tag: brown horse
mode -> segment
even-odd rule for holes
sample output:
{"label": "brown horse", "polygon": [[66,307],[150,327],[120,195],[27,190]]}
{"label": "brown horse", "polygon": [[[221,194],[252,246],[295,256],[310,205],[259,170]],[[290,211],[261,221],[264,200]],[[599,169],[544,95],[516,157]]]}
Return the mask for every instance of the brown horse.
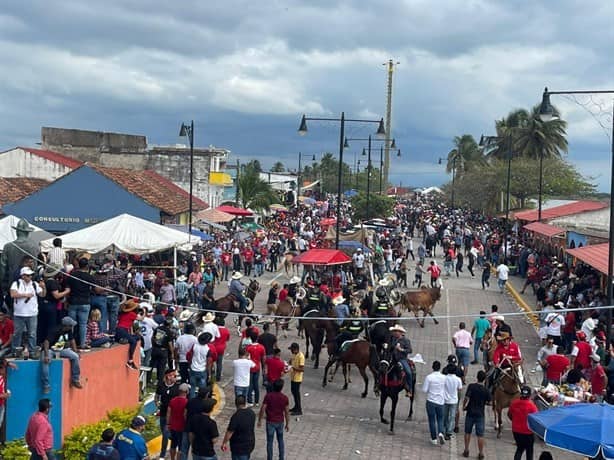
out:
{"label": "brown horse", "polygon": [[484,369],[487,373],[490,368],[490,363],[492,362],[495,348],[496,348],[496,342],[492,330],[488,329],[485,333],[483,337],[480,345],[480,349],[483,353],[483,363]]}
{"label": "brown horse", "polygon": [[299,305],[291,301],[286,299],[278,304],[274,313],[277,316],[287,317],[282,319],[278,318],[274,318],[275,328],[275,335],[278,335],[280,324],[282,330],[284,334],[284,338],[288,337],[287,336],[287,332],[289,323],[292,317],[296,317],[301,315],[301,309]]}
{"label": "brown horse", "polygon": [[259,283],[256,279],[252,279],[246,288],[245,295],[248,301],[248,304],[245,312],[240,311],[239,303],[236,297],[230,293],[223,297],[216,299],[214,303],[218,316],[224,317],[229,313],[235,313],[237,314],[235,322],[240,329],[243,317],[248,316],[253,311],[255,298],[260,289]]}
{"label": "brown horse", "polygon": [[[314,363],[314,369],[319,368],[319,356],[326,336],[327,342],[334,340],[336,333],[336,328],[334,323],[332,320],[322,319],[316,319],[321,316],[320,310],[313,310],[306,312],[303,316],[302,325],[305,332],[305,339],[306,343],[305,352],[305,358],[309,358],[309,345],[311,342],[312,350],[311,358]],[[334,314],[330,312],[329,317],[334,319]]]}
{"label": "brown horse", "polygon": [[[354,364],[358,369],[360,374],[363,378],[364,384],[364,390],[360,397],[365,398],[368,393],[368,377],[366,373],[367,366],[373,375],[374,379],[374,394],[379,395],[378,380],[378,359],[375,347],[365,340],[358,339],[350,342],[346,350],[337,355],[331,354],[325,368],[322,384],[325,388],[327,384],[327,377],[329,370],[333,364],[342,366],[344,377],[344,384],[343,389],[347,391],[348,385],[348,369],[349,365]],[[330,353],[331,342],[328,343]]]}
{"label": "brown horse", "polygon": [[287,252],[284,256],[282,264],[281,264],[284,270],[286,275],[289,276],[298,275],[298,266],[292,262],[296,254],[291,252]]}
{"label": "brown horse", "polygon": [[[495,417],[495,427],[497,430],[497,438],[501,438],[502,424],[502,415],[503,409],[508,408],[512,401],[520,397],[521,380],[518,371],[517,366],[508,362],[512,366],[504,368],[499,367],[500,374],[496,381],[494,386],[493,409]],[[506,360],[501,363],[504,364]]]}

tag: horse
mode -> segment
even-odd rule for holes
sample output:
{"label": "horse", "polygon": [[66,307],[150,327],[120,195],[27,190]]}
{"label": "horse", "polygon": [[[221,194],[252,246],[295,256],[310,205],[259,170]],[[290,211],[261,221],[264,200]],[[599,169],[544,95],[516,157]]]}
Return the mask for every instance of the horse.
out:
{"label": "horse", "polygon": [[279,316],[286,317],[285,319],[276,318],[274,319],[275,327],[275,335],[278,335],[280,325],[286,339],[287,333],[289,323],[292,317],[296,317],[301,315],[301,306],[287,299],[282,301],[278,304],[274,314],[279,317]]}
{"label": "horse", "polygon": [[[379,382],[378,386],[380,394],[380,400],[379,413],[381,423],[390,424],[389,434],[394,434],[394,424],[397,406],[399,398],[399,393],[403,390],[404,386],[405,374],[401,365],[393,356],[392,352],[386,343],[383,348],[383,352],[380,359],[378,368],[379,376]],[[391,399],[390,421],[384,417],[384,410],[387,399]]]}
{"label": "horse", "polygon": [[298,275],[298,269],[297,265],[292,262],[295,256],[294,252],[288,252],[284,254],[283,261],[281,265],[284,270],[286,275],[289,276]]}
{"label": "horse", "polygon": [[483,353],[483,364],[485,372],[488,372],[490,368],[490,363],[492,362],[495,348],[496,348],[496,343],[495,338],[491,329],[488,329],[485,333],[483,337],[480,345],[480,349]]}
{"label": "horse", "polygon": [[[401,300],[401,305],[409,311],[413,312],[416,319],[421,327],[424,327],[425,317],[428,315],[432,317],[435,324],[439,324],[438,320],[433,316],[432,309],[434,308],[436,301],[441,298],[441,287],[429,288],[424,286],[418,290],[408,291],[403,294]],[[422,318],[418,319],[418,314],[419,310],[423,312]]]}
{"label": "horse", "polygon": [[[333,364],[342,366],[344,377],[344,383],[343,390],[347,390],[348,384],[347,365],[355,364],[364,380],[364,390],[360,397],[365,398],[368,393],[368,377],[365,370],[368,366],[374,378],[374,392],[376,395],[380,392],[377,386],[377,378],[378,374],[377,365],[377,354],[374,346],[365,340],[356,339],[343,344],[348,347],[337,355],[331,354],[325,368],[323,377],[322,386],[326,388],[328,371]],[[329,341],[329,353],[331,345]]]}
{"label": "horse", "polygon": [[[497,431],[497,438],[501,438],[502,424],[502,415],[503,409],[508,408],[512,401],[520,397],[520,391],[521,383],[517,368],[513,363],[506,358],[499,366],[500,373],[494,385],[493,404],[493,412],[495,416],[495,427]],[[512,366],[504,368],[500,366],[507,361]]]}
{"label": "horse", "polygon": [[[249,314],[253,311],[255,298],[260,289],[259,283],[256,279],[252,279],[249,283],[246,289],[245,295],[248,301],[246,309],[247,314],[244,312],[240,311],[237,298],[234,295],[230,293],[223,297],[219,298],[214,301],[214,307],[217,312],[216,315],[220,317],[225,318],[228,313],[237,313],[237,318],[235,322],[240,331],[242,321],[244,316],[250,316]],[[255,321],[257,317],[251,316]]]}
{"label": "horse", "polygon": [[305,339],[306,343],[305,352],[305,359],[309,357],[309,343],[313,347],[311,358],[314,363],[314,369],[318,369],[319,365],[319,357],[326,333],[327,342],[335,339],[336,333],[335,326],[331,320],[323,319],[317,319],[321,314],[319,310],[315,309],[306,312],[303,316],[302,324],[305,332]]}

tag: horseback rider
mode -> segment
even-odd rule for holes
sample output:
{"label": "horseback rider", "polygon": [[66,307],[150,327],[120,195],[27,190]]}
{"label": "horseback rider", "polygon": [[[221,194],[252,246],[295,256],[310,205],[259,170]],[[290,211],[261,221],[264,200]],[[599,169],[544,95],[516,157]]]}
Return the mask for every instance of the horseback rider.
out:
{"label": "horseback rider", "polygon": [[513,366],[517,371],[520,383],[524,383],[524,378],[522,372],[522,368],[520,365],[522,362],[522,357],[519,346],[517,343],[512,340],[512,336],[507,331],[498,331],[497,340],[497,344],[493,356],[493,369],[489,373],[489,378],[488,380],[489,386],[493,386],[498,379],[502,369],[509,368]]}
{"label": "horseback rider", "polygon": [[391,335],[389,342],[390,350],[392,351],[392,355],[395,360],[400,363],[405,373],[405,382],[406,396],[410,397],[413,391],[412,385],[413,381],[412,371],[409,362],[409,356],[412,352],[411,341],[405,337],[406,330],[400,324],[396,324],[389,328]]}
{"label": "horseback rider", "polygon": [[350,311],[348,307],[345,303],[345,299],[341,296],[333,298],[332,302],[335,307],[337,318],[338,332],[335,338],[335,356],[338,356],[341,350],[341,346],[345,341],[357,339],[363,328],[362,321],[353,316],[350,316]]}
{"label": "horseback rider", "polygon": [[375,292],[376,298],[376,302],[375,317],[385,317],[389,316],[389,311],[390,303],[387,288],[390,284],[390,281],[386,278],[382,278],[384,279],[379,280],[378,285]]}
{"label": "horseback rider", "polygon": [[297,296],[299,288],[299,284],[302,280],[297,276],[293,276],[290,280],[288,284],[288,293],[287,298],[291,299],[291,303],[295,306],[297,299],[298,301],[298,296]]}
{"label": "horseback rider", "polygon": [[235,270],[231,277],[231,281],[229,285],[229,294],[235,297],[239,303],[240,313],[246,313],[247,311],[248,302],[243,293],[247,287],[241,282],[243,276],[241,272]]}
{"label": "horseback rider", "polygon": [[303,313],[310,310],[317,310],[324,313],[326,316],[328,308],[326,296],[322,293],[313,280],[309,280],[308,285],[306,299],[306,303],[303,309]]}

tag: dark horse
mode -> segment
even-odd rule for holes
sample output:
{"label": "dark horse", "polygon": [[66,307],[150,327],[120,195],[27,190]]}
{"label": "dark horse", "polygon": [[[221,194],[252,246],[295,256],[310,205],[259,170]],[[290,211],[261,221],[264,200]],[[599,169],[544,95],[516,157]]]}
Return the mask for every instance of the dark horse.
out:
{"label": "dark horse", "polygon": [[[257,294],[260,290],[259,282],[255,279],[251,279],[245,293],[248,300],[247,313],[240,311],[238,301],[234,295],[230,293],[223,297],[216,299],[214,304],[217,315],[223,318],[226,317],[227,313],[238,313],[236,322],[238,327],[240,328],[243,317],[248,315],[253,311],[254,305],[254,300]],[[253,319],[257,319],[255,317],[251,316]]]}
{"label": "dark horse", "polygon": [[[355,364],[364,380],[364,390],[360,397],[365,398],[368,393],[368,377],[365,370],[368,366],[374,377],[374,393],[378,394],[377,379],[378,373],[377,366],[378,362],[377,353],[374,346],[367,341],[358,339],[349,342],[346,349],[338,353],[337,355],[331,354],[325,368],[322,384],[326,388],[328,371],[333,364],[337,366],[341,365],[344,376],[344,390],[348,389],[348,378],[347,371],[350,364]],[[334,347],[334,340],[328,343],[330,353],[330,347]]]}
{"label": "dark horse", "polygon": [[305,340],[306,344],[305,351],[305,358],[309,358],[309,346],[311,342],[312,352],[311,358],[314,363],[314,369],[319,368],[319,356],[326,337],[326,342],[334,341],[336,334],[336,328],[334,323],[332,320],[322,319],[316,319],[323,314],[318,310],[313,310],[306,312],[303,316],[302,326],[305,332]]}
{"label": "dark horse", "polygon": [[[388,344],[384,344],[378,369],[379,373],[380,405],[379,413],[381,423],[390,424],[390,429],[389,434],[394,434],[394,425],[396,410],[399,398],[399,393],[405,388],[405,374],[401,365],[393,356],[393,354],[389,348]],[[384,409],[387,399],[391,399],[390,421],[384,418]],[[410,417],[414,405],[410,404]]]}

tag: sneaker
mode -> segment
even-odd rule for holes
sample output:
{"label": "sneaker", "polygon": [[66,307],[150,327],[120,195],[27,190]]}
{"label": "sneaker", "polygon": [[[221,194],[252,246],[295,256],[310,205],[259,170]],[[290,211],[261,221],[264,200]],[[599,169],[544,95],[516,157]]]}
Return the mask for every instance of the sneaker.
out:
{"label": "sneaker", "polygon": [[126,367],[133,370],[138,370],[138,369],[133,361],[130,361],[126,363]]}
{"label": "sneaker", "polygon": [[80,381],[76,380],[75,381],[71,381],[70,386],[78,389],[82,389],[83,387]]}
{"label": "sneaker", "polygon": [[437,439],[431,439],[430,442],[433,445],[439,445],[439,443]]}
{"label": "sneaker", "polygon": [[103,348],[109,348],[111,347],[111,343],[109,342],[107,342],[103,344],[100,346]]}
{"label": "sneaker", "polygon": [[248,403],[247,402],[246,407],[252,407],[255,406],[251,403]]}
{"label": "sneaker", "polygon": [[485,458],[483,453],[479,453],[477,458],[479,459],[477,460],[483,460]]}
{"label": "sneaker", "polygon": [[457,436],[453,433],[452,433],[448,435],[449,437],[449,439],[455,439],[456,437]]}
{"label": "sneaker", "polygon": [[472,361],[471,360],[470,364],[475,365],[475,364],[479,364],[480,363],[476,360]]}
{"label": "sneaker", "polygon": [[91,348],[89,346],[86,346],[78,348],[78,352],[83,353],[92,351],[91,350]]}
{"label": "sneaker", "polygon": [[290,414],[294,416],[303,415],[302,411],[298,410],[292,410],[294,411],[290,411]]}
{"label": "sneaker", "polygon": [[444,433],[439,433],[438,436],[439,443],[442,445],[445,444],[445,438],[443,434]]}
{"label": "sneaker", "polygon": [[51,387],[49,386],[44,386],[43,389],[43,394],[49,394],[51,391]]}
{"label": "sneaker", "polygon": [[468,458],[469,456],[469,452],[468,450],[464,450],[462,454],[463,457]]}
{"label": "sneaker", "polygon": [[451,439],[451,435],[449,434],[445,434],[444,436],[445,440],[449,440]]}

